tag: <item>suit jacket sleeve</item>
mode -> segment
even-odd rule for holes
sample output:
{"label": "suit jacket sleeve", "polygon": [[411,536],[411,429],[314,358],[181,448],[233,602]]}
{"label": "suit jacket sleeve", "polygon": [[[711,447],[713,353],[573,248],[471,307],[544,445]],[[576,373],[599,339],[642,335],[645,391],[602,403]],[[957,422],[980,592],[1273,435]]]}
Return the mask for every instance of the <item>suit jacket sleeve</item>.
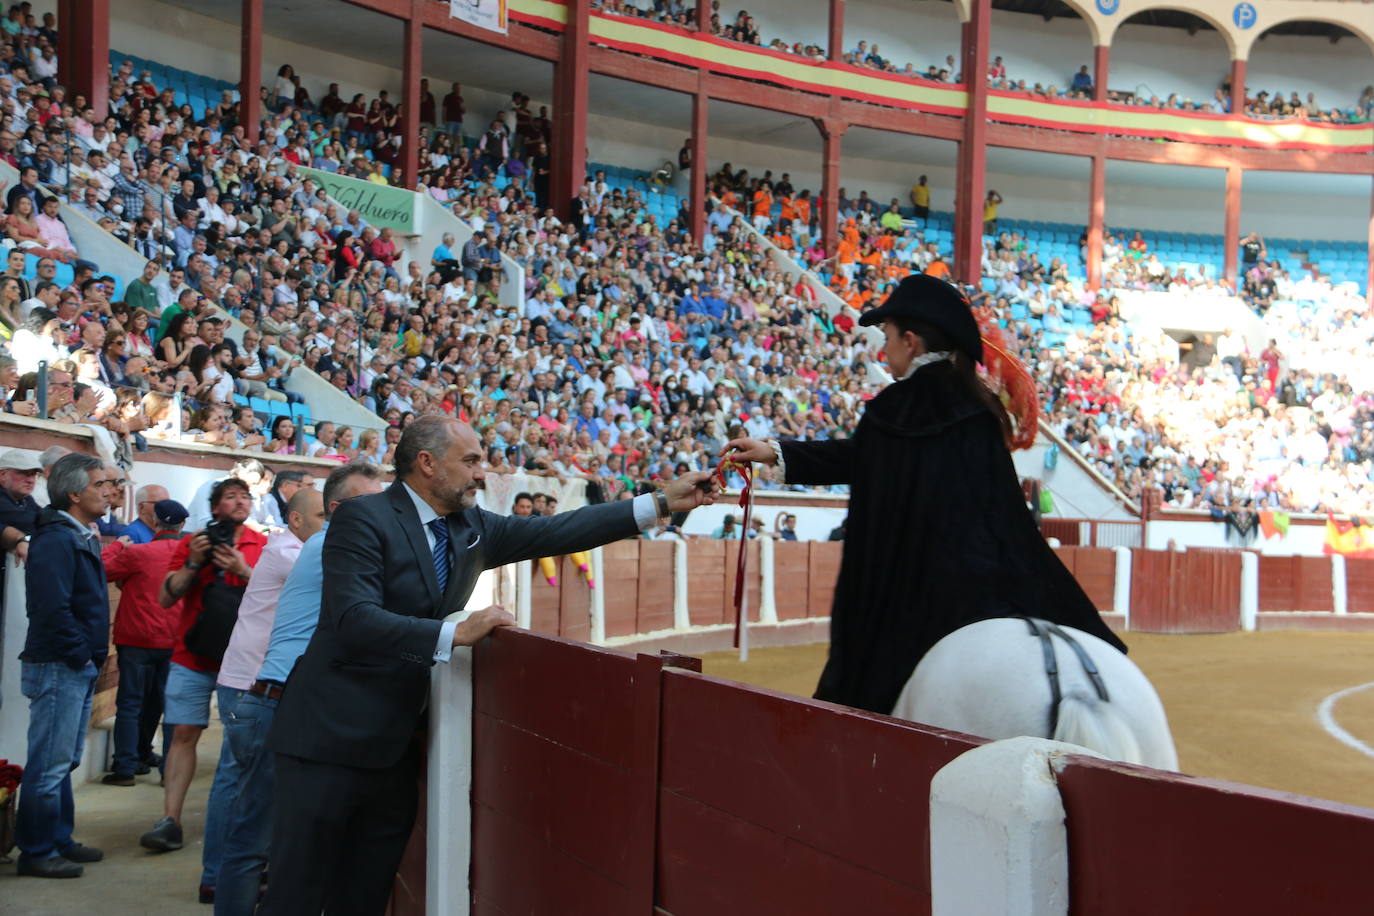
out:
{"label": "suit jacket sleeve", "polygon": [[638,534],[631,501],[626,500],[594,506],[587,506],[574,511],[541,518],[514,518],[481,511],[485,537],[490,539],[486,563],[489,568],[521,560],[561,555],[594,547]]}
{"label": "suit jacket sleeve", "polygon": [[[384,607],[387,579],[385,565],[388,552],[381,523],[375,511],[348,501],[338,507],[331,521],[323,549],[323,583],[321,619],[334,627],[347,652],[374,657],[379,656],[424,665],[431,665],[442,625],[441,621],[394,612]],[[422,583],[415,582],[416,588],[423,589]]]}
{"label": "suit jacket sleeve", "polygon": [[853,461],[854,439],[807,442],[787,441],[780,442],[786,469],[786,484],[816,485],[849,484]]}

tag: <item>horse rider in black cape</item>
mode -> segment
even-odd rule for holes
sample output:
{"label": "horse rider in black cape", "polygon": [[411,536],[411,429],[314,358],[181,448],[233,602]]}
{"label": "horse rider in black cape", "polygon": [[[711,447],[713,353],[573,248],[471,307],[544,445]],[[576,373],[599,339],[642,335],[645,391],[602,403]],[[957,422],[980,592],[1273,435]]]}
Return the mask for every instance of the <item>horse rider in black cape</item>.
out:
{"label": "horse rider in black cape", "polygon": [[[832,607],[830,653],[814,697],[876,712],[889,714],[920,660],[939,640],[965,625],[993,617],[1035,617],[1093,634],[1125,652],[1127,647],[1108,629],[1094,605],[1042,537],[1027,506],[1009,451],[1014,436],[1025,446],[1034,440],[1035,422],[1018,432],[999,397],[980,379],[975,365],[984,362],[983,340],[970,305],[954,286],[926,274],[906,277],[881,305],[861,315],[860,325],[883,327],[886,358],[895,380],[870,401],[851,438],[811,442],[731,440],[721,454],[780,467],[788,484],[849,486],[850,494],[842,561]],[[1017,360],[992,344],[989,363],[1016,364],[1034,417],[1034,385]]]}

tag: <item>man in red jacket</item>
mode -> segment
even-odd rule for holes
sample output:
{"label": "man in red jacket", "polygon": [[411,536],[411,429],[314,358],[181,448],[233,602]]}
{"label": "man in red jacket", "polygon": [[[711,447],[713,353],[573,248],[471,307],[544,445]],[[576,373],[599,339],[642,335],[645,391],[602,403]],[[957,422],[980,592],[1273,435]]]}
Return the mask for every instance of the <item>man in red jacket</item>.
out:
{"label": "man in red jacket", "polygon": [[135,775],[143,774],[162,762],[153,754],[152,741],[162,715],[164,693],[182,602],[163,609],[157,598],[171,557],[179,545],[188,510],[178,502],[168,499],[156,502],[153,508],[156,523],[152,542],[137,544],[122,536],[104,548],[102,556],[108,580],[122,587],[114,624],[114,641],[117,646],[120,672],[115,726],[113,770],[101,780],[108,785],[133,786]]}

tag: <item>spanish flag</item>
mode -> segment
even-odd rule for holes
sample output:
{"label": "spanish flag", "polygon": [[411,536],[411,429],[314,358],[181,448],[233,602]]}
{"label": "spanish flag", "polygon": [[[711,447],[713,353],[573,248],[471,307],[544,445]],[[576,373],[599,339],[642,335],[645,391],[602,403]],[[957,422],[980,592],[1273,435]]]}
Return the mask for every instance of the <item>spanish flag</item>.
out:
{"label": "spanish flag", "polygon": [[1349,521],[1339,521],[1329,512],[1323,551],[1326,555],[1339,554],[1348,558],[1365,559],[1374,559],[1374,533],[1366,526],[1361,525],[1359,519],[1353,518]]}

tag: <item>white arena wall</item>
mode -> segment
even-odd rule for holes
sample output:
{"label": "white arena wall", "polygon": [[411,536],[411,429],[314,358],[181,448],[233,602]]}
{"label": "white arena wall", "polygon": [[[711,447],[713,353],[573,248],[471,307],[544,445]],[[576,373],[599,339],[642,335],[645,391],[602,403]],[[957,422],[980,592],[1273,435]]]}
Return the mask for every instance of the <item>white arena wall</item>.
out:
{"label": "white arena wall", "polygon": [[[232,81],[238,78],[239,33],[237,21],[227,22],[154,0],[125,0],[113,5],[111,47]],[[1279,176],[1252,176],[1243,199],[1242,224],[1265,234],[1353,240],[1367,239],[1369,180],[1349,179],[1304,187]],[[1221,232],[1223,172],[1190,179],[1187,187],[1172,187],[1171,171],[1116,163],[1108,177],[1108,225],[1213,233]],[[852,196],[863,188],[880,201],[896,196],[903,202],[918,173],[930,176],[935,209],[953,210],[955,144],[912,138],[910,156],[901,154],[904,144],[858,129],[845,136],[841,180]],[[994,149],[989,152],[989,185],[1005,196],[1005,217],[1087,223],[1087,159]],[[1183,30],[1128,25],[1119,31],[1111,85],[1125,87],[1190,79],[1197,93],[1215,84],[1227,67],[1226,52],[1202,53],[1195,42],[1222,42],[1216,33],[1201,32],[1191,40]],[[401,70],[308,46],[309,30],[296,27],[269,3],[263,45],[263,80],[269,85],[281,63],[292,62],[317,100],[330,82],[339,82],[342,92],[400,91]],[[1358,42],[1270,38],[1256,45],[1252,84],[1263,79],[1265,59],[1284,62],[1274,79],[1342,98],[1374,79],[1374,58]],[[899,59],[910,49],[914,63],[931,55],[915,46],[937,48],[932,60],[957,51],[959,29],[952,4],[899,4],[848,2],[847,47],[866,35],[879,35],[884,53]],[[1063,80],[1058,71],[1093,58],[1086,26],[1080,22],[996,12],[993,23],[994,51],[1019,69],[1033,61],[1047,62],[1040,78],[1026,73],[1027,80]],[[789,146],[717,136],[710,139],[708,163],[713,169],[726,160],[753,173],[790,171],[797,186],[820,191],[820,136],[811,126],[795,131],[797,120],[769,113],[760,118],[782,127]],[[589,159],[648,169],[675,156],[688,132],[688,119],[672,127],[593,114],[588,120]],[[485,84],[464,80],[470,133],[504,106],[514,85],[499,75]],[[788,38],[799,20],[796,4],[771,0],[745,6],[773,34],[770,21],[788,22],[775,33]],[[440,98],[458,71],[438,55],[428,56],[425,71]],[[400,46],[400,24],[376,15],[378,46]],[[540,64],[541,86],[527,86],[536,106],[548,103],[550,67]],[[824,32],[823,5],[812,0],[817,35]],[[1135,66],[1133,45],[1155,42]],[[882,143],[885,159],[863,154],[876,140]],[[1015,47],[1002,47],[997,35],[1016,35]],[[896,35],[920,35],[903,46]]]}

